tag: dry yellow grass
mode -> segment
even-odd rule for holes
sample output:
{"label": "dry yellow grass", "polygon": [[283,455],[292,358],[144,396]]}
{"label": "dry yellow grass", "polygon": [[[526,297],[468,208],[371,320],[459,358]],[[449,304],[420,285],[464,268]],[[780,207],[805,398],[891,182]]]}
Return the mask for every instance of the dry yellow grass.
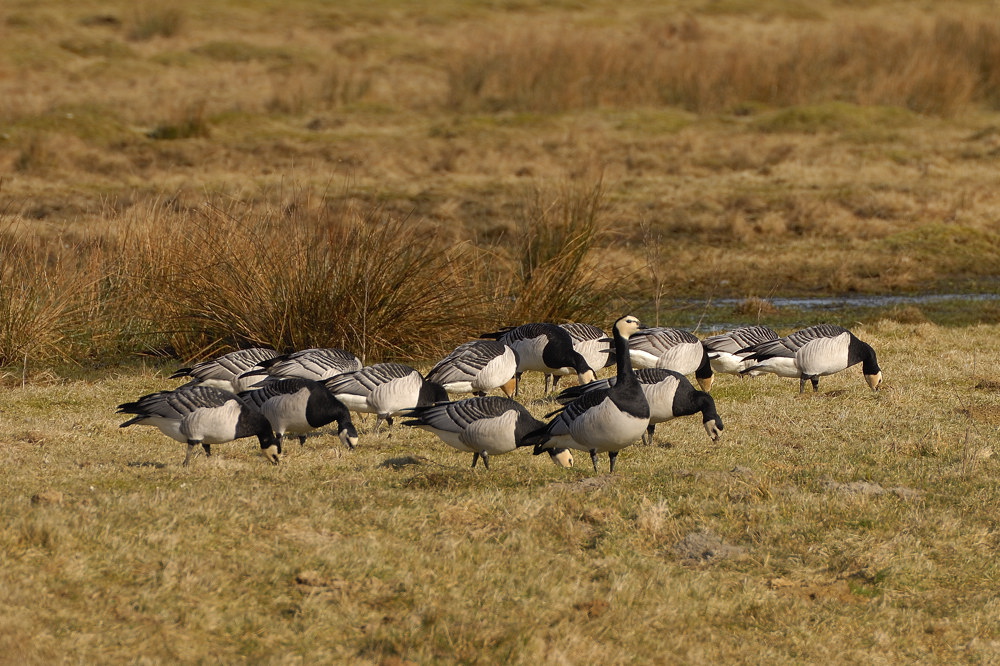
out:
{"label": "dry yellow grass", "polygon": [[[1000,394],[997,304],[984,301],[951,318],[980,325],[945,328],[929,322],[923,306],[899,306],[861,324],[837,314],[877,348],[887,382],[876,396],[853,371],[822,380],[820,395],[799,397],[794,382],[720,378],[714,391],[727,431],[717,446],[689,419],[657,428],[673,446],[627,448],[615,476],[593,475],[585,463],[568,472],[521,452],[498,458],[488,474],[422,431],[364,437],[355,453],[319,436],[272,469],[249,442],[230,444],[182,469],[183,449],[149,428],[118,429],[113,406],[160,387],[179,361],[125,359],[135,351],[196,355],[250,341],[297,346],[319,343],[318,328],[291,331],[289,312],[317,311],[316,285],[347,274],[323,269],[330,257],[305,240],[375,216],[421,240],[401,243],[451,263],[428,263],[437,278],[472,294],[472,311],[452,301],[419,325],[440,331],[428,344],[394,333],[368,350],[429,363],[431,353],[486,323],[542,311],[601,323],[602,309],[632,308],[663,325],[691,313],[790,326],[823,315],[776,310],[766,299],[781,295],[995,290],[1000,254],[995,159],[999,148],[997,18],[989,3],[799,2],[444,2],[428,7],[397,2],[103,3],[9,2],[0,14],[0,408],[5,465],[0,538],[0,661],[17,662],[655,663],[992,662],[1000,661],[995,520]],[[521,251],[539,241],[551,263],[522,260]],[[223,236],[235,247],[228,269],[214,244]],[[162,291],[193,272],[200,278],[184,289]],[[711,308],[722,297],[745,299],[733,308]],[[253,310],[261,292],[274,312]],[[551,407],[528,393],[536,415]]]}
{"label": "dry yellow grass", "polygon": [[[727,428],[719,444],[709,442],[696,418],[658,427],[659,446],[625,449],[616,475],[594,475],[586,462],[564,471],[523,451],[496,458],[489,473],[426,433],[396,427],[391,437],[363,433],[360,448],[349,453],[328,435],[291,448],[280,467],[268,466],[250,441],[215,447],[216,456],[181,467],[183,448],[150,428],[119,429],[114,404],[172,383],[163,377],[173,366],[116,372],[88,381],[54,379],[0,393],[6,451],[0,648],[11,662],[266,661],[540,663],[911,661],[989,663],[1000,655],[995,586],[996,441],[1000,426],[997,326],[949,328],[882,322],[857,331],[877,348],[886,383],[879,395],[869,392],[856,369],[822,380],[820,394],[800,396],[791,380],[720,378],[713,393]],[[551,407],[538,399],[539,377],[528,379],[528,405],[538,415]]]}

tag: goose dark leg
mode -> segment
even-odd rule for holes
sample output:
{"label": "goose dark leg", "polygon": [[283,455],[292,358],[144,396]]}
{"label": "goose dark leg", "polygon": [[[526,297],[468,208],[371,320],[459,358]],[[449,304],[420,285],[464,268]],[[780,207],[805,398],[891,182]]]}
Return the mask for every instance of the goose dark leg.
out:
{"label": "goose dark leg", "polygon": [[[472,468],[474,469],[480,457],[480,453],[478,452],[474,452],[474,454],[472,462]],[[484,459],[484,463],[485,465],[485,461]]]}
{"label": "goose dark leg", "polygon": [[186,456],[183,462],[183,466],[188,466],[192,455],[193,451],[198,444],[198,442],[189,440],[188,445]]}
{"label": "goose dark leg", "polygon": [[521,380],[522,374],[521,372],[515,372],[515,384],[514,395],[519,397],[519,388]]}
{"label": "goose dark leg", "polygon": [[800,378],[800,388],[799,393],[803,395],[804,391],[805,383],[807,378],[804,374]]}
{"label": "goose dark leg", "polygon": [[609,454],[609,458],[610,466],[609,471],[613,474],[614,470],[618,453],[617,451],[610,451]]}
{"label": "goose dark leg", "polygon": [[306,435],[302,434],[298,436],[298,437],[300,444],[300,446],[304,446],[304,445],[306,441]]}
{"label": "goose dark leg", "polygon": [[211,456],[211,449],[210,444],[204,443],[202,443],[202,447],[205,452],[207,458]]}
{"label": "goose dark leg", "polygon": [[489,457],[488,452],[484,451],[480,454],[484,467],[488,470],[490,469],[489,464]]}
{"label": "goose dark leg", "polygon": [[655,424],[649,424],[646,430],[646,432],[642,437],[642,443],[648,445],[652,445],[655,428]]}
{"label": "goose dark leg", "polygon": [[819,376],[815,376],[810,378],[814,392],[818,391]]}
{"label": "goose dark leg", "polygon": [[595,449],[590,450],[590,455],[594,469],[595,473],[598,472],[598,464],[597,453]]}

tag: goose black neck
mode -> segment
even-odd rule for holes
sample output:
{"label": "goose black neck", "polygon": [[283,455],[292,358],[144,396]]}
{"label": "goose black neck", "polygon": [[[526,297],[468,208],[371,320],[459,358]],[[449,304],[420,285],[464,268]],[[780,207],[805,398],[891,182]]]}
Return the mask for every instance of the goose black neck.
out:
{"label": "goose black neck", "polygon": [[631,363],[628,340],[621,333],[616,325],[613,329],[613,334],[614,346],[617,363],[617,367],[616,384],[620,385],[624,383],[638,385],[639,383]]}

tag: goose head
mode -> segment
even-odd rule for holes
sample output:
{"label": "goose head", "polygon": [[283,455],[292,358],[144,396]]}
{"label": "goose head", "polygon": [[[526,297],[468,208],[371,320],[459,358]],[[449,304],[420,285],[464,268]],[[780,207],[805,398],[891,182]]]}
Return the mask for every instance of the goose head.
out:
{"label": "goose head", "polygon": [[718,441],[722,435],[723,425],[721,419],[717,418],[704,421],[704,427],[710,438],[714,441]]}
{"label": "goose head", "polygon": [[872,390],[878,390],[882,380],[882,375],[881,371],[874,374],[865,374],[866,381]]}
{"label": "goose head", "polygon": [[550,449],[548,452],[553,463],[560,467],[567,468],[573,467],[574,463],[574,459],[571,452],[567,449]]}
{"label": "goose head", "polygon": [[646,328],[637,317],[630,315],[625,315],[616,321],[613,327],[623,338],[628,339],[637,331]]}

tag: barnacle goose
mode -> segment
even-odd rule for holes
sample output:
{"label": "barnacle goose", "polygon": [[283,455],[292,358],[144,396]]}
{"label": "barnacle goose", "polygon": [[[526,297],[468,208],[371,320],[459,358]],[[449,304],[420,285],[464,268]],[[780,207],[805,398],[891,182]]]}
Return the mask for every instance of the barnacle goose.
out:
{"label": "barnacle goose", "polygon": [[311,348],[283,355],[261,362],[259,368],[250,371],[247,375],[255,375],[259,378],[257,385],[269,380],[293,377],[297,377],[320,381],[342,373],[362,369],[362,363],[353,353],[339,348]]}
{"label": "barnacle goose", "polygon": [[[767,326],[759,325],[752,325],[738,328],[728,332],[711,336],[702,341],[708,352],[712,368],[715,373],[733,374],[738,375],[751,364],[746,361],[746,357],[749,353],[742,350],[759,343],[779,339],[777,333]],[[746,374],[760,374],[755,372]]]}
{"label": "barnacle goose", "polygon": [[[574,349],[582,355],[590,368],[596,371],[615,363],[615,356],[612,349],[608,345],[608,339],[606,334],[602,329],[587,323],[574,322],[559,324],[559,326],[571,334]],[[555,390],[561,377],[571,373],[571,368],[563,368],[549,375],[545,375],[545,392],[549,394],[551,381],[551,390]]]}
{"label": "barnacle goose", "polygon": [[650,408],[632,366],[628,352],[628,338],[643,326],[635,316],[626,315],[615,322],[612,328],[617,364],[616,382],[610,388],[588,392],[548,416],[555,416],[544,426],[525,436],[522,443],[526,445],[535,445],[536,451],[558,447],[589,451],[596,472],[598,452],[608,452],[611,469],[613,473],[618,452],[641,438],[649,425]]}
{"label": "barnacle goose", "polygon": [[509,398],[513,393],[518,360],[516,352],[506,344],[495,340],[474,340],[460,345],[434,366],[426,375],[427,380],[441,384],[448,393],[473,393],[478,396],[483,396],[492,389],[501,388]]}
{"label": "barnacle goose", "polygon": [[447,393],[439,383],[427,381],[415,368],[399,363],[380,363],[325,379],[325,386],[352,411],[362,413],[373,413],[378,415],[375,426],[376,430],[383,420],[392,427],[392,416],[403,410],[449,400]]}
{"label": "barnacle goose", "polygon": [[235,393],[248,389],[256,379],[247,379],[244,374],[260,368],[260,364],[278,356],[278,352],[269,348],[254,347],[230,352],[215,358],[197,363],[193,366],[179,369],[170,376],[171,379],[191,377],[191,385],[199,384],[212,386]]}
{"label": "barnacle goose", "polygon": [[298,436],[301,444],[305,442],[307,433],[336,421],[340,440],[350,449],[354,449],[359,438],[347,408],[321,383],[305,378],[293,377],[268,381],[260,387],[240,394],[246,401],[256,406],[269,419],[276,436],[276,443],[263,451],[268,459],[277,464],[282,450],[282,441],[286,435]]}
{"label": "barnacle goose", "polygon": [[[675,371],[658,368],[636,369],[635,374],[645,394],[650,410],[649,426],[642,438],[644,444],[652,443],[655,430],[655,425],[678,417],[701,413],[704,427],[710,438],[715,442],[720,438],[724,426],[716,408],[715,401],[709,393],[697,390],[685,376]],[[617,378],[608,378],[562,391],[557,397],[558,402],[566,404],[593,390],[602,390],[614,385]]]}
{"label": "barnacle goose", "polygon": [[568,368],[576,372],[580,383],[586,383],[596,378],[596,372],[579,352],[574,349],[572,337],[569,332],[554,323],[529,323],[514,327],[505,328],[495,332],[481,334],[481,338],[495,339],[505,343],[516,351],[519,359],[517,369],[515,394],[518,394],[521,374],[526,371],[537,371],[546,374],[553,374]]}
{"label": "barnacle goose", "polygon": [[[529,413],[525,407],[508,397],[484,396],[414,408],[405,413],[411,420],[403,421],[403,425],[416,427],[436,434],[442,441],[460,451],[473,453],[472,468],[481,459],[488,470],[490,456],[502,454],[515,450],[526,434],[546,425]],[[549,451],[556,465],[568,467],[573,465],[572,454],[562,449]]]}
{"label": "barnacle goose", "polygon": [[253,406],[231,392],[211,386],[189,385],[170,391],[163,391],[142,396],[136,401],[118,405],[117,413],[130,414],[135,416],[121,424],[122,428],[135,424],[154,426],[170,438],[188,444],[187,452],[183,465],[188,466],[195,446],[201,445],[207,457],[211,455],[211,445],[256,435],[264,451],[276,444],[271,425],[265,416]]}
{"label": "barnacle goose", "polygon": [[877,390],[881,382],[881,372],[874,349],[867,343],[863,342],[847,329],[837,325],[821,324],[800,330],[782,338],[754,345],[745,350],[749,353],[747,359],[754,362],[744,372],[762,371],[787,376],[798,377],[800,381],[800,393],[804,393],[806,380],[811,381],[814,391],[818,391],[819,377],[840,372],[858,363],[862,363],[862,371],[867,383],[872,390]]}
{"label": "barnacle goose", "polygon": [[701,340],[688,331],[674,328],[658,327],[644,329],[629,339],[629,351],[632,362],[637,368],[663,368],[677,371],[685,375],[693,373],[703,391],[710,391],[713,380],[713,372],[708,352]]}

